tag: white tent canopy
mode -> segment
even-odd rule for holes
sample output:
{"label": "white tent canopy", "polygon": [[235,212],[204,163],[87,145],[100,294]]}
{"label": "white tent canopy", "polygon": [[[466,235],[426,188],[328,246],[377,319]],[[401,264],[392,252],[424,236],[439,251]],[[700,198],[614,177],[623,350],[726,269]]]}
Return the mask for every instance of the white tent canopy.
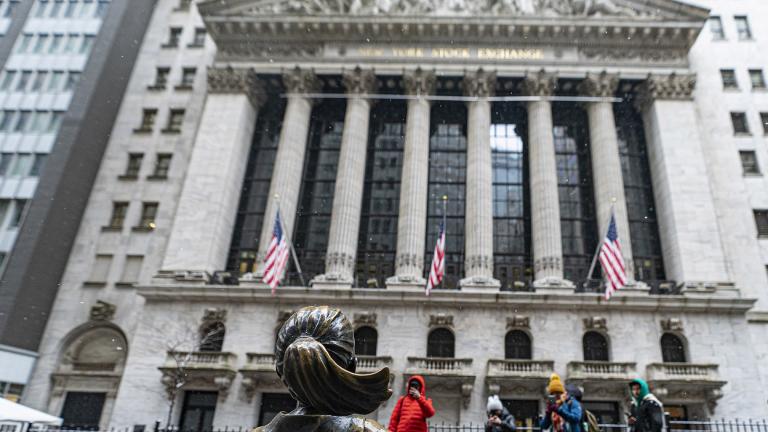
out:
{"label": "white tent canopy", "polygon": [[62,419],[8,400],[0,397],[0,422],[7,421],[23,422],[30,423],[61,426],[62,422]]}

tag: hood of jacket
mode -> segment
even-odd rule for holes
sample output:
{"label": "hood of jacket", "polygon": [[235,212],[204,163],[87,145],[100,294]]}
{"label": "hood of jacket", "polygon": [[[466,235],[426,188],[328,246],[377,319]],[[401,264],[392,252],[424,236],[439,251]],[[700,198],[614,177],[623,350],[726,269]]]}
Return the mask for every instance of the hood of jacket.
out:
{"label": "hood of jacket", "polygon": [[420,394],[421,392],[422,396],[426,397],[426,386],[425,379],[420,375],[414,375],[410,377],[409,376],[407,383],[409,384],[410,382],[415,380],[420,383],[421,387]]}
{"label": "hood of jacket", "polygon": [[632,398],[636,405],[640,405],[641,401],[645,399],[650,393],[649,387],[647,383],[642,379],[638,378],[631,381],[629,385],[630,387],[635,384],[640,385],[640,394],[636,397],[632,394]]}

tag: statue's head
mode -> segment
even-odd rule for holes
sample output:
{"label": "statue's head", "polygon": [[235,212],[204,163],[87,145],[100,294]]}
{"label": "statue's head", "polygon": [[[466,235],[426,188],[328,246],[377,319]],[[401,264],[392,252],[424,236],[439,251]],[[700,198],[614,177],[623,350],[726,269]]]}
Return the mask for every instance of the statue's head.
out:
{"label": "statue's head", "polygon": [[354,333],[350,322],[341,311],[323,306],[303,308],[291,316],[280,329],[275,348],[276,370],[282,381],[288,388],[290,393],[300,404],[321,414],[336,415],[365,414],[373,411],[393,394],[389,387],[389,369],[385,368],[373,374],[355,374],[357,360],[354,353]]}

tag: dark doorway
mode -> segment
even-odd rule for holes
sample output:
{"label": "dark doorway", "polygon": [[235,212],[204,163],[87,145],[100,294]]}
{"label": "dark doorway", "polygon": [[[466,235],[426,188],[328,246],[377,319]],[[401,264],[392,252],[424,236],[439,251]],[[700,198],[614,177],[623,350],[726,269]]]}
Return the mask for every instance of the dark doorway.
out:
{"label": "dark doorway", "polygon": [[298,403],[288,394],[282,393],[264,393],[262,396],[258,425],[261,426],[268,424],[275,416],[281,412],[289,412],[295,409]]}
{"label": "dark doorway", "polygon": [[218,392],[195,391],[186,391],[179,424],[180,431],[189,431],[200,432],[212,429],[212,424],[218,397]]}
{"label": "dark doorway", "polygon": [[593,413],[597,419],[599,424],[611,424],[609,425],[623,424],[627,421],[619,415],[619,406],[617,402],[591,401],[583,401],[583,407]]}
{"label": "dark doorway", "polygon": [[518,427],[532,428],[538,426],[539,406],[539,402],[536,400],[518,400],[504,399],[502,402],[505,408],[514,416],[516,425]]}
{"label": "dark doorway", "polygon": [[64,404],[61,414],[63,421],[62,429],[93,430],[98,430],[106,394],[104,393],[76,392],[68,392]]}

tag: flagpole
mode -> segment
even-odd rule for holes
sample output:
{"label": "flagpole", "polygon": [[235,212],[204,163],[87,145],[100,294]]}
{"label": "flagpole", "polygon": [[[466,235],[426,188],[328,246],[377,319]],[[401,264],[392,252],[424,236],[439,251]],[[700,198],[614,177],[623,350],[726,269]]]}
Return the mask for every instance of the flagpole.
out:
{"label": "flagpole", "polygon": [[[597,244],[596,250],[587,276],[585,284],[591,279],[596,265],[598,256],[600,251],[602,247],[603,240],[607,235],[607,230],[605,235],[599,238]],[[616,198],[612,198],[612,201],[609,216],[609,228],[610,226],[610,221],[614,214],[614,209]]]}
{"label": "flagpole", "polygon": [[[446,235],[445,235],[447,227],[446,220],[446,214],[447,202],[448,198],[447,195],[443,195],[442,199],[443,203],[443,221],[442,225],[443,229],[443,238],[446,238]],[[441,289],[445,289],[445,273],[443,270],[443,275],[441,281]],[[446,247],[444,243],[443,250],[444,255],[443,260],[443,267],[445,266],[444,262],[445,262]]]}
{"label": "flagpole", "polygon": [[[285,228],[283,223],[282,218],[279,218],[281,229],[288,243],[294,263],[297,269],[298,273],[302,286],[306,286],[305,279],[304,281],[303,275],[291,238],[288,234]],[[280,212],[280,204],[279,195],[275,194],[276,203],[278,215]]]}

